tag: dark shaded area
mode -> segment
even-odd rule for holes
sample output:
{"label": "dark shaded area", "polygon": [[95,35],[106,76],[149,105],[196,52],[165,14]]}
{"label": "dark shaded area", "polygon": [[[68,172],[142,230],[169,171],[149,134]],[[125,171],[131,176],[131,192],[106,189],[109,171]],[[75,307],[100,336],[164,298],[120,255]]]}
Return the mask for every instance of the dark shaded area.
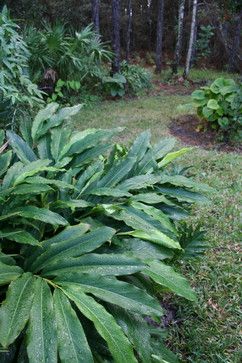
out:
{"label": "dark shaded area", "polygon": [[242,145],[236,145],[231,143],[219,142],[218,139],[218,132],[209,128],[201,128],[201,122],[196,116],[192,115],[186,115],[173,120],[169,128],[172,135],[178,138],[184,143],[188,145],[192,145],[201,147],[205,149],[215,149],[220,151],[229,152],[233,152],[242,153]]}

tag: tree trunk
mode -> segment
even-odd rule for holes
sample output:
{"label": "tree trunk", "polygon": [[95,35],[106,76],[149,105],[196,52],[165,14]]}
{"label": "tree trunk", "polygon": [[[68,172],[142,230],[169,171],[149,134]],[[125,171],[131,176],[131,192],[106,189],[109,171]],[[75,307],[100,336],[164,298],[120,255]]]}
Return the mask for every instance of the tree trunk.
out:
{"label": "tree trunk", "polygon": [[164,0],[158,0],[158,8],[157,25],[157,29],[156,48],[156,73],[160,73],[161,72],[162,64],[162,47],[163,31],[163,27],[164,7]]}
{"label": "tree trunk", "polygon": [[100,33],[100,0],[92,0],[92,19],[94,26],[95,31],[98,33]]}
{"label": "tree trunk", "polygon": [[176,45],[174,61],[172,66],[172,70],[173,74],[177,74],[180,61],[181,53],[182,40],[183,36],[184,15],[185,11],[185,0],[180,0],[179,4],[178,23],[178,28],[177,41]]}
{"label": "tree trunk", "polygon": [[198,0],[193,0],[193,5],[192,18],[190,36],[189,45],[187,55],[185,68],[184,73],[184,78],[187,78],[188,75],[191,67],[192,54],[194,46],[195,37],[196,23],[197,14]]}
{"label": "tree trunk", "polygon": [[241,71],[241,67],[240,48],[241,28],[242,15],[242,11],[241,10],[240,14],[237,14],[234,20],[232,44],[231,48],[229,52],[229,58],[228,71],[230,72],[234,72]]}
{"label": "tree trunk", "polygon": [[114,59],[112,65],[112,73],[114,74],[119,72],[120,70],[120,0],[112,0],[112,21],[113,31],[112,42],[114,54]]}
{"label": "tree trunk", "polygon": [[128,63],[130,56],[130,46],[131,40],[132,22],[132,0],[128,0],[127,9],[128,22],[127,26],[127,30],[126,47],[126,59]]}
{"label": "tree trunk", "polygon": [[147,17],[148,33],[148,44],[147,49],[149,49],[149,51],[153,50],[152,47],[152,0],[150,0],[147,4]]}

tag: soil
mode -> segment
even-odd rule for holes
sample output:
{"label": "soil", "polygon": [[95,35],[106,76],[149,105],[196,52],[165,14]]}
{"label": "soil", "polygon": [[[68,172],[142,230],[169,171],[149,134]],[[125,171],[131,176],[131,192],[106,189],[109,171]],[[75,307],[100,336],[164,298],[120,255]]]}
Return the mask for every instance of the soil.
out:
{"label": "soil", "polygon": [[209,129],[201,130],[201,122],[196,116],[192,115],[186,115],[172,120],[169,128],[172,135],[179,138],[185,144],[203,147],[205,149],[215,149],[219,151],[230,152],[242,153],[242,145],[237,144],[235,145],[230,143],[222,142],[218,142],[218,136],[217,131]]}
{"label": "soil", "polygon": [[194,82],[190,80],[186,80],[186,81],[181,77],[173,80],[173,82],[169,83],[162,82],[157,80],[152,82],[154,87],[152,91],[148,94],[153,95],[155,95],[161,93],[159,92],[164,92],[167,94],[171,94],[171,95],[175,94],[182,95],[189,95],[195,90],[205,84],[206,84],[206,81]]}
{"label": "soil", "polygon": [[160,301],[161,308],[163,309],[163,315],[160,319],[159,321],[155,321],[150,317],[145,317],[146,322],[150,325],[156,328],[165,328],[173,325],[177,325],[181,324],[181,320],[177,318],[177,306],[176,306],[172,303],[171,298],[170,296],[167,296],[164,300]]}

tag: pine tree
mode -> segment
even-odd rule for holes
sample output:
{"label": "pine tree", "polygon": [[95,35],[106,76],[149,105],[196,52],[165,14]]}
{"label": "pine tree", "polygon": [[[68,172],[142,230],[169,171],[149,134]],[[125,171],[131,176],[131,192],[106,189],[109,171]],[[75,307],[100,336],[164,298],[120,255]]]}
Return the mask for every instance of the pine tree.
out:
{"label": "pine tree", "polygon": [[94,26],[95,31],[98,33],[100,33],[100,0],[92,0],[92,19]]}
{"label": "pine tree", "polygon": [[157,24],[157,28],[156,47],[156,73],[160,73],[161,72],[162,62],[162,48],[163,32],[163,28],[164,8],[164,0],[158,0],[158,7]]}
{"label": "pine tree", "polygon": [[112,42],[114,54],[114,59],[112,65],[112,73],[114,74],[119,72],[120,70],[120,15],[121,17],[120,10],[120,0],[112,0],[112,28],[113,26]]}

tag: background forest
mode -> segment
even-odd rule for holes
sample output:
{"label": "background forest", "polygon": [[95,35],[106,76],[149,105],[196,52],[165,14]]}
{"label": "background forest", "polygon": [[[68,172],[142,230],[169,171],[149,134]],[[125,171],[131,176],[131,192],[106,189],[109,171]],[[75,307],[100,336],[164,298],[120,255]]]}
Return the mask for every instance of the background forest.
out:
{"label": "background forest", "polygon": [[[184,27],[181,51],[181,56],[184,64],[190,36],[190,25],[192,17],[193,0],[186,1],[142,0],[123,0],[119,1],[101,0],[86,1],[80,0],[45,0],[41,1],[29,0],[10,0],[2,2],[8,5],[14,18],[19,19],[19,23],[23,28],[27,25],[33,25],[41,29],[45,21],[51,24],[59,23],[66,24],[69,29],[73,28],[76,32],[94,21],[95,27],[102,36],[102,40],[110,42],[113,36],[113,28],[117,22],[116,26],[120,27],[120,42],[124,57],[146,57],[147,63],[153,63],[155,57],[152,53],[156,51],[156,42],[157,36],[162,36],[156,32],[163,34],[162,52],[163,50],[162,65],[170,65],[173,61],[177,41],[178,21],[178,12],[179,6],[185,5],[184,16]],[[197,2],[197,13],[194,40],[192,59],[199,65],[213,66],[220,69],[226,68],[230,71],[238,71],[241,66],[241,58],[239,57],[241,20],[241,2],[237,0],[205,0]],[[112,20],[112,4],[117,7],[116,18]]]}

